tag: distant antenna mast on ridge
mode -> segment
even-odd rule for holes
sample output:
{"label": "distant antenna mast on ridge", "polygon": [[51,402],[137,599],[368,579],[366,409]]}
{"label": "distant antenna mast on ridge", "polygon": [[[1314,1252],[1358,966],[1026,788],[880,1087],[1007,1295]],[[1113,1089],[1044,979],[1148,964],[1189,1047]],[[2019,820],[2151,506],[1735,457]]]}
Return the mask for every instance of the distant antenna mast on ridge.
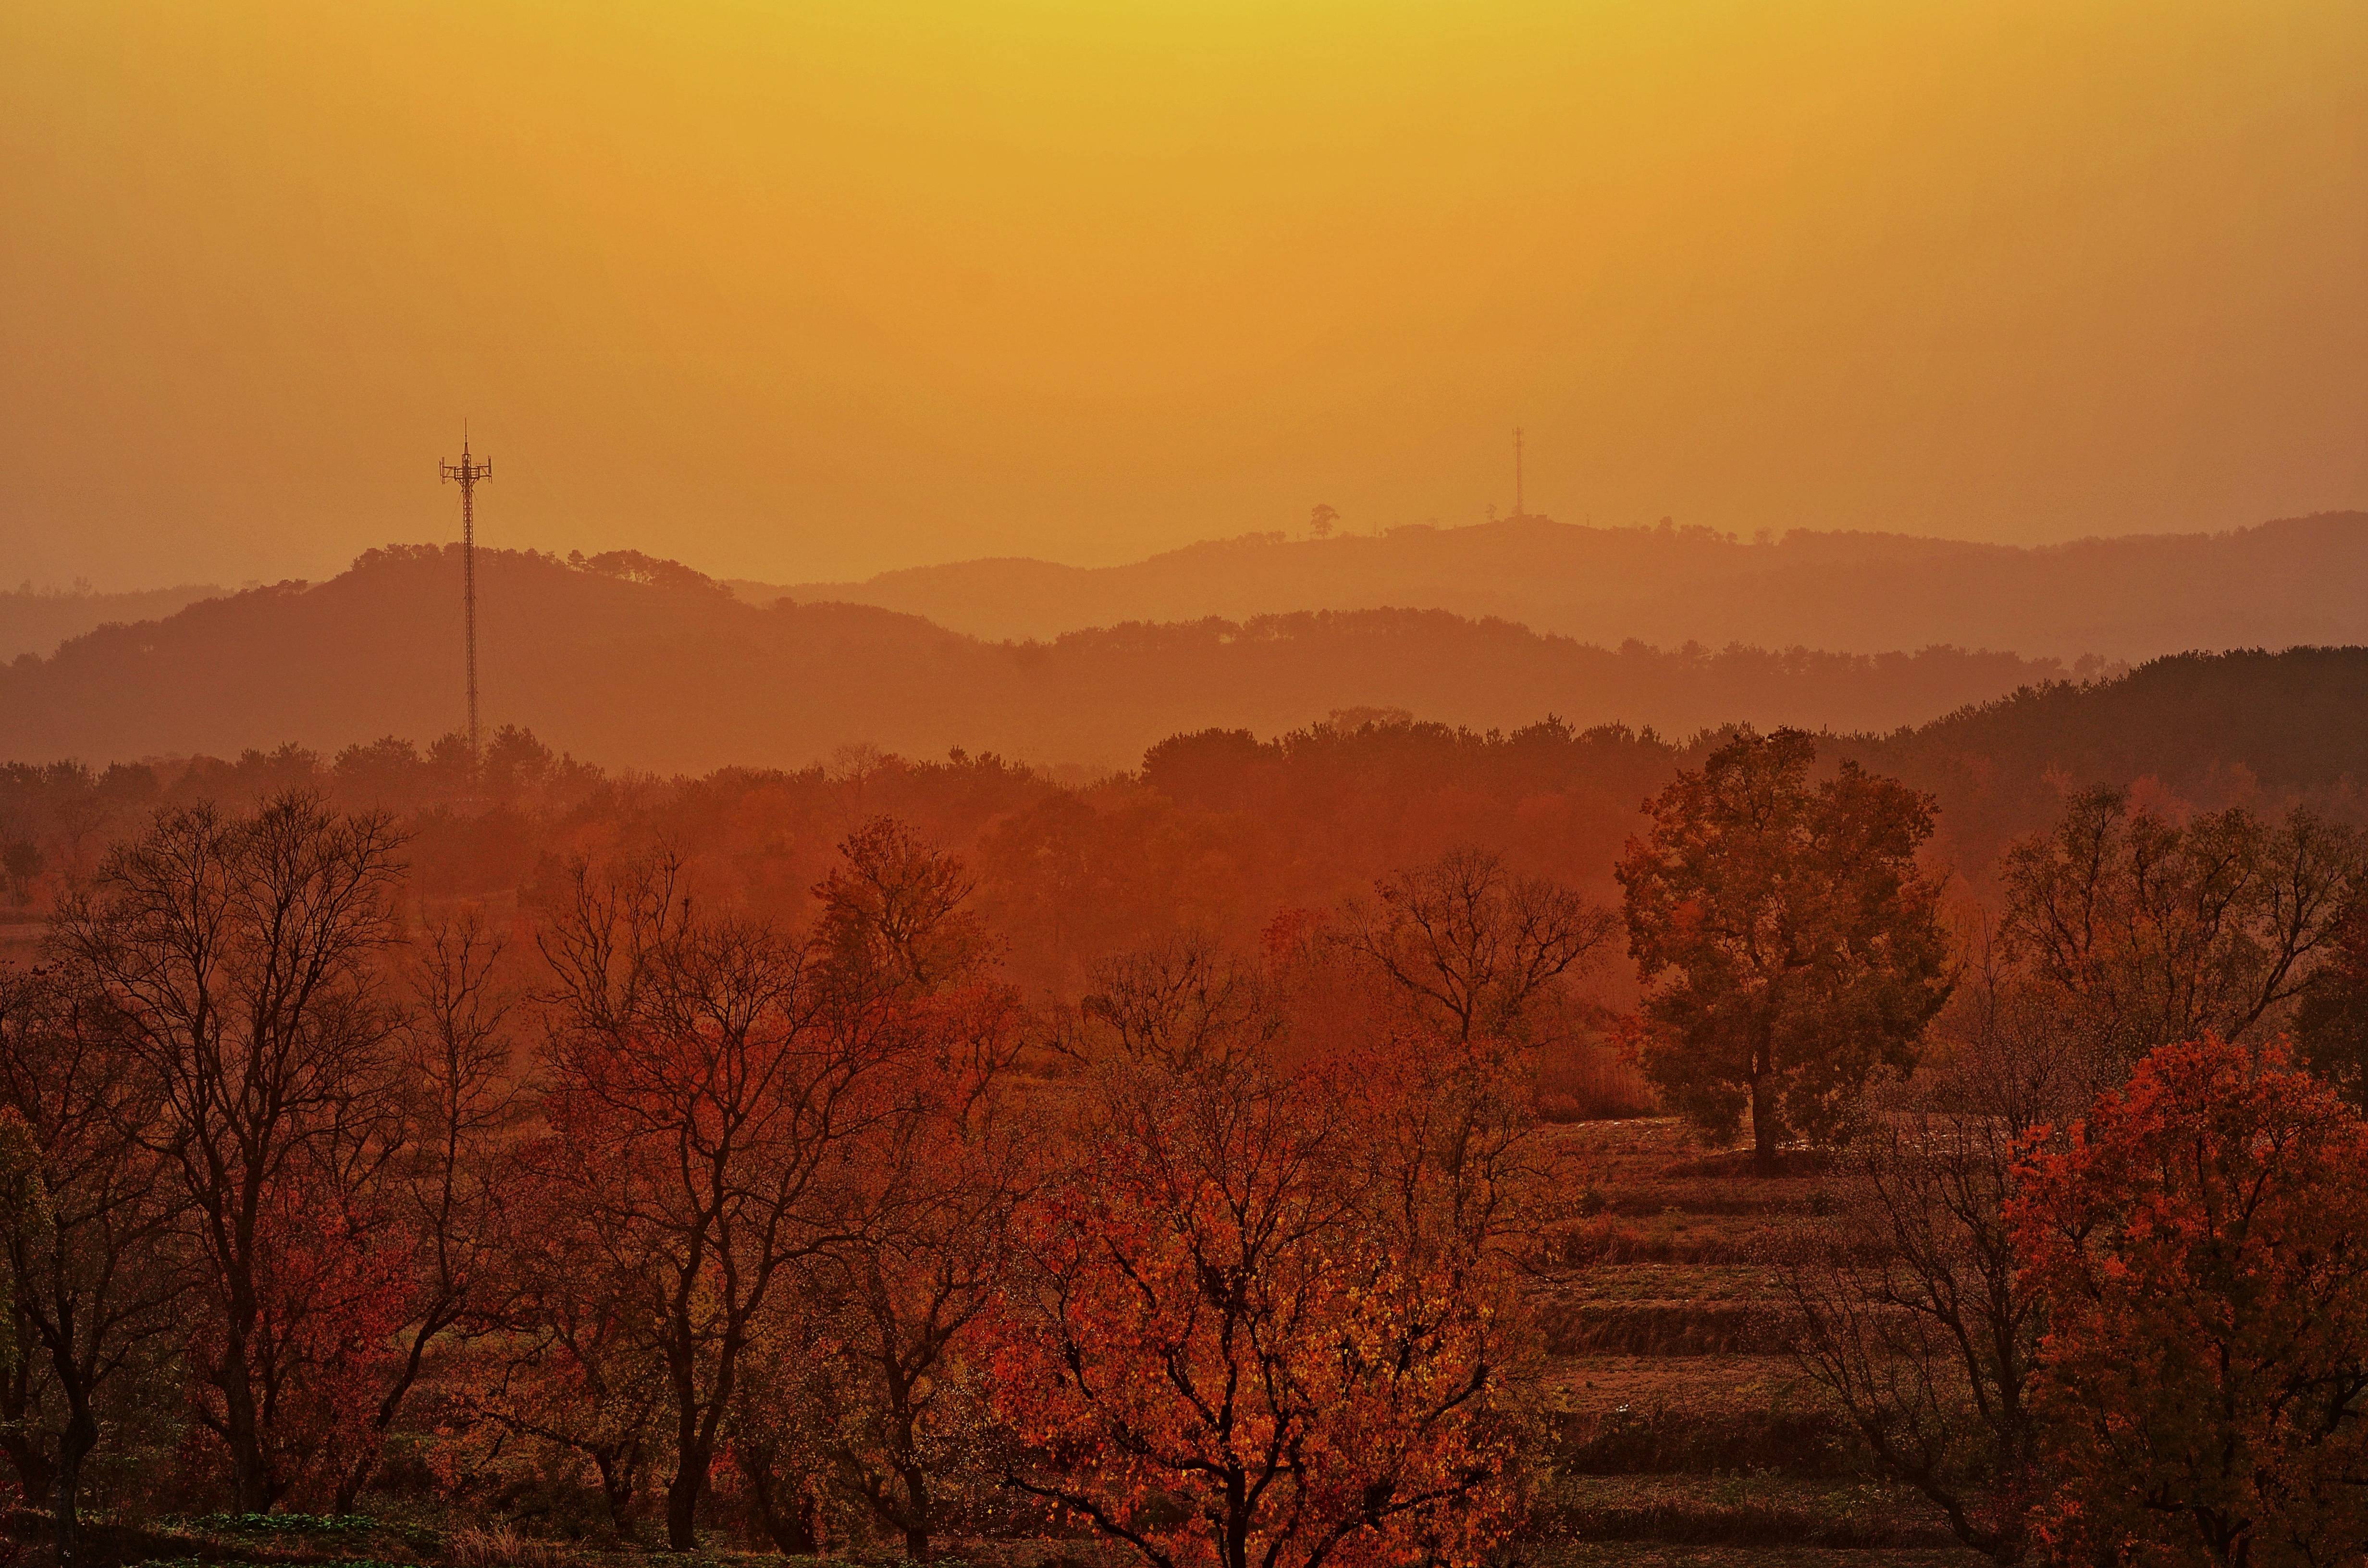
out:
{"label": "distant antenna mast on ridge", "polygon": [[462,505],[464,589],[464,639],[465,644],[468,740],[472,757],[479,754],[480,744],[473,552],[473,491],[477,482],[491,478],[491,460],[473,460],[470,452],[465,421],[463,456],[458,464],[440,464],[441,480],[460,483]]}
{"label": "distant antenna mast on ridge", "polygon": [[1517,426],[1515,433],[1516,457],[1516,517],[1527,517],[1524,496],[1524,431]]}

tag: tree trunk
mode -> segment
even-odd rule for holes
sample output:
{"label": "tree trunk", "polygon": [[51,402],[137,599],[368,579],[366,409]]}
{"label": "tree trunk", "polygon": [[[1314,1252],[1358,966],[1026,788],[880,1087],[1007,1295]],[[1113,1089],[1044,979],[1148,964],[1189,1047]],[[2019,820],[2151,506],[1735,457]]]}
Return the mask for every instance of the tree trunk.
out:
{"label": "tree trunk", "polygon": [[[26,1424],[30,1406],[30,1384],[34,1362],[29,1356],[18,1356],[13,1372],[0,1385],[0,1451],[4,1451],[18,1477],[24,1496],[30,1498],[51,1495],[54,1488],[55,1468]],[[16,1334],[19,1344],[28,1341],[30,1334],[26,1318],[18,1316]]]}
{"label": "tree trunk", "polygon": [[666,1494],[666,1520],[669,1549],[682,1552],[696,1550],[696,1513],[707,1481],[712,1455],[702,1448],[693,1446],[681,1452],[675,1476],[668,1483]]}
{"label": "tree trunk", "polygon": [[908,1456],[897,1468],[905,1491],[906,1555],[916,1562],[929,1562],[933,1557],[931,1502],[926,1475]]}
{"label": "tree trunk", "polygon": [[775,1468],[775,1456],[770,1450],[750,1450],[745,1457],[745,1466],[763,1528],[777,1550],[786,1555],[808,1556],[820,1554],[821,1543],[816,1510],[807,1487],[784,1488]]}
{"label": "tree trunk", "polygon": [[339,1477],[332,1503],[333,1511],[339,1516],[348,1516],[357,1511],[359,1495],[376,1467],[377,1452],[374,1447],[366,1457],[356,1460]]}
{"label": "tree trunk", "polygon": [[100,1432],[86,1396],[76,1398],[69,1389],[70,1415],[60,1440],[59,1458],[51,1490],[56,1547],[60,1568],[71,1568],[76,1560],[80,1478],[84,1461],[98,1442]]}
{"label": "tree trunk", "polygon": [[364,1451],[339,1479],[333,1507],[338,1515],[349,1515],[356,1511],[360,1493],[376,1471],[385,1438],[423,1367],[426,1347],[444,1324],[439,1321],[440,1309],[432,1309],[413,1335],[404,1365],[382,1397],[364,1438]]}
{"label": "tree trunk", "polygon": [[604,1498],[612,1525],[622,1536],[632,1517],[635,1488],[635,1465],[630,1454],[605,1449],[592,1450],[593,1460],[600,1477]]}
{"label": "tree trunk", "polygon": [[226,1337],[219,1385],[223,1396],[223,1436],[231,1455],[235,1511],[242,1513],[267,1513],[278,1499],[264,1451],[246,1355],[245,1335],[234,1325]]}
{"label": "tree trunk", "polygon": [[1775,1117],[1769,1089],[1770,1072],[1763,1063],[1756,1062],[1751,1081],[1751,1108],[1754,1145],[1753,1169],[1759,1176],[1771,1176],[1777,1174],[1777,1147]]}
{"label": "tree trunk", "polygon": [[55,1469],[38,1444],[22,1435],[21,1429],[11,1429],[0,1440],[0,1450],[4,1450],[18,1478],[21,1491],[28,1498],[51,1494],[55,1485]]}

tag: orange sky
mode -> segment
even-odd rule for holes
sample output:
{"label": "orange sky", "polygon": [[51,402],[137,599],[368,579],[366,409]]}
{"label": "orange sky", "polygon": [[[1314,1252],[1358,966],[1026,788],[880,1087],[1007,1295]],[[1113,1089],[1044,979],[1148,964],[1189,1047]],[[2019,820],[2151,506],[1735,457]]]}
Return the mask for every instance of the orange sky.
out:
{"label": "orange sky", "polygon": [[1318,500],[1360,528],[1510,507],[1509,428],[1529,428],[1532,506],[1572,521],[1885,528],[2012,540],[2229,525],[2368,501],[2368,6],[2350,0],[648,0],[36,1],[0,7],[0,578],[131,585],[330,574],[364,545],[454,533],[454,494],[434,482],[465,414],[498,466],[483,513],[492,542],[667,552],[712,571],[791,580],[994,552],[1106,562],[1200,537],[1297,527]]}

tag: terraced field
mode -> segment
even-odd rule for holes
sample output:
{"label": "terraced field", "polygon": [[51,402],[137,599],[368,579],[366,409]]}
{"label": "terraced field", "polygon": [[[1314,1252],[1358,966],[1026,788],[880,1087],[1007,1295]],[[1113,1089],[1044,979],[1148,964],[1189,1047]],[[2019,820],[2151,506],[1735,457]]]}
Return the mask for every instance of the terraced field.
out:
{"label": "terraced field", "polygon": [[1521,1558],[1540,1568],[1586,1568],[1611,1563],[1692,1568],[1873,1568],[1898,1563],[1967,1568],[1987,1560],[1956,1547],[1938,1512],[1907,1490],[1857,1480],[1848,1436],[1815,1386],[1784,1353],[1789,1331],[1771,1260],[1784,1241],[1825,1205],[1828,1183],[1817,1174],[1754,1178],[1735,1156],[1704,1156],[1670,1120],[1572,1125],[1555,1134],[1584,1176],[1589,1218],[1574,1240],[1586,1263],[1576,1283],[1556,1292],[1543,1317],[1549,1360],[1547,1407],[1553,1469],[1533,1501],[1535,1530]]}

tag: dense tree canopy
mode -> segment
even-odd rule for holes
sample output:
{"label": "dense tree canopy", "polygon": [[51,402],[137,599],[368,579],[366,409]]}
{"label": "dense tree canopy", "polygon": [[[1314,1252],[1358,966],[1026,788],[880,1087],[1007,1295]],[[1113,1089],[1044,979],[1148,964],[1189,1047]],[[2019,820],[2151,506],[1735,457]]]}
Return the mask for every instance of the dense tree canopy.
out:
{"label": "dense tree canopy", "polygon": [[2007,1211],[2024,1266],[2044,1297],[2049,1325],[2036,1380],[2052,1490],[2042,1509],[2042,1539],[2066,1560],[2296,1567],[2345,1560],[2368,1531],[2368,1125],[2273,1043],[2260,1049],[2209,1039],[2161,1047],[2142,1060],[2126,1088],[2103,1096],[2059,1153],[2039,1154],[2025,1169]]}
{"label": "dense tree canopy", "polygon": [[1912,1066],[1918,1035],[1949,994],[1949,951],[1938,912],[1939,884],[1917,865],[1917,851],[1931,832],[1931,800],[1845,762],[1831,780],[1810,783],[1815,742],[1798,732],[1742,733],[1648,801],[1652,827],[1630,843],[1619,866],[1632,948],[1645,984],[1644,1066],[1667,1102],[1713,1135],[1728,1133],[1748,1112],[1759,1165],[1768,1170],[1783,1138],[1836,1132],[1873,1071]]}

